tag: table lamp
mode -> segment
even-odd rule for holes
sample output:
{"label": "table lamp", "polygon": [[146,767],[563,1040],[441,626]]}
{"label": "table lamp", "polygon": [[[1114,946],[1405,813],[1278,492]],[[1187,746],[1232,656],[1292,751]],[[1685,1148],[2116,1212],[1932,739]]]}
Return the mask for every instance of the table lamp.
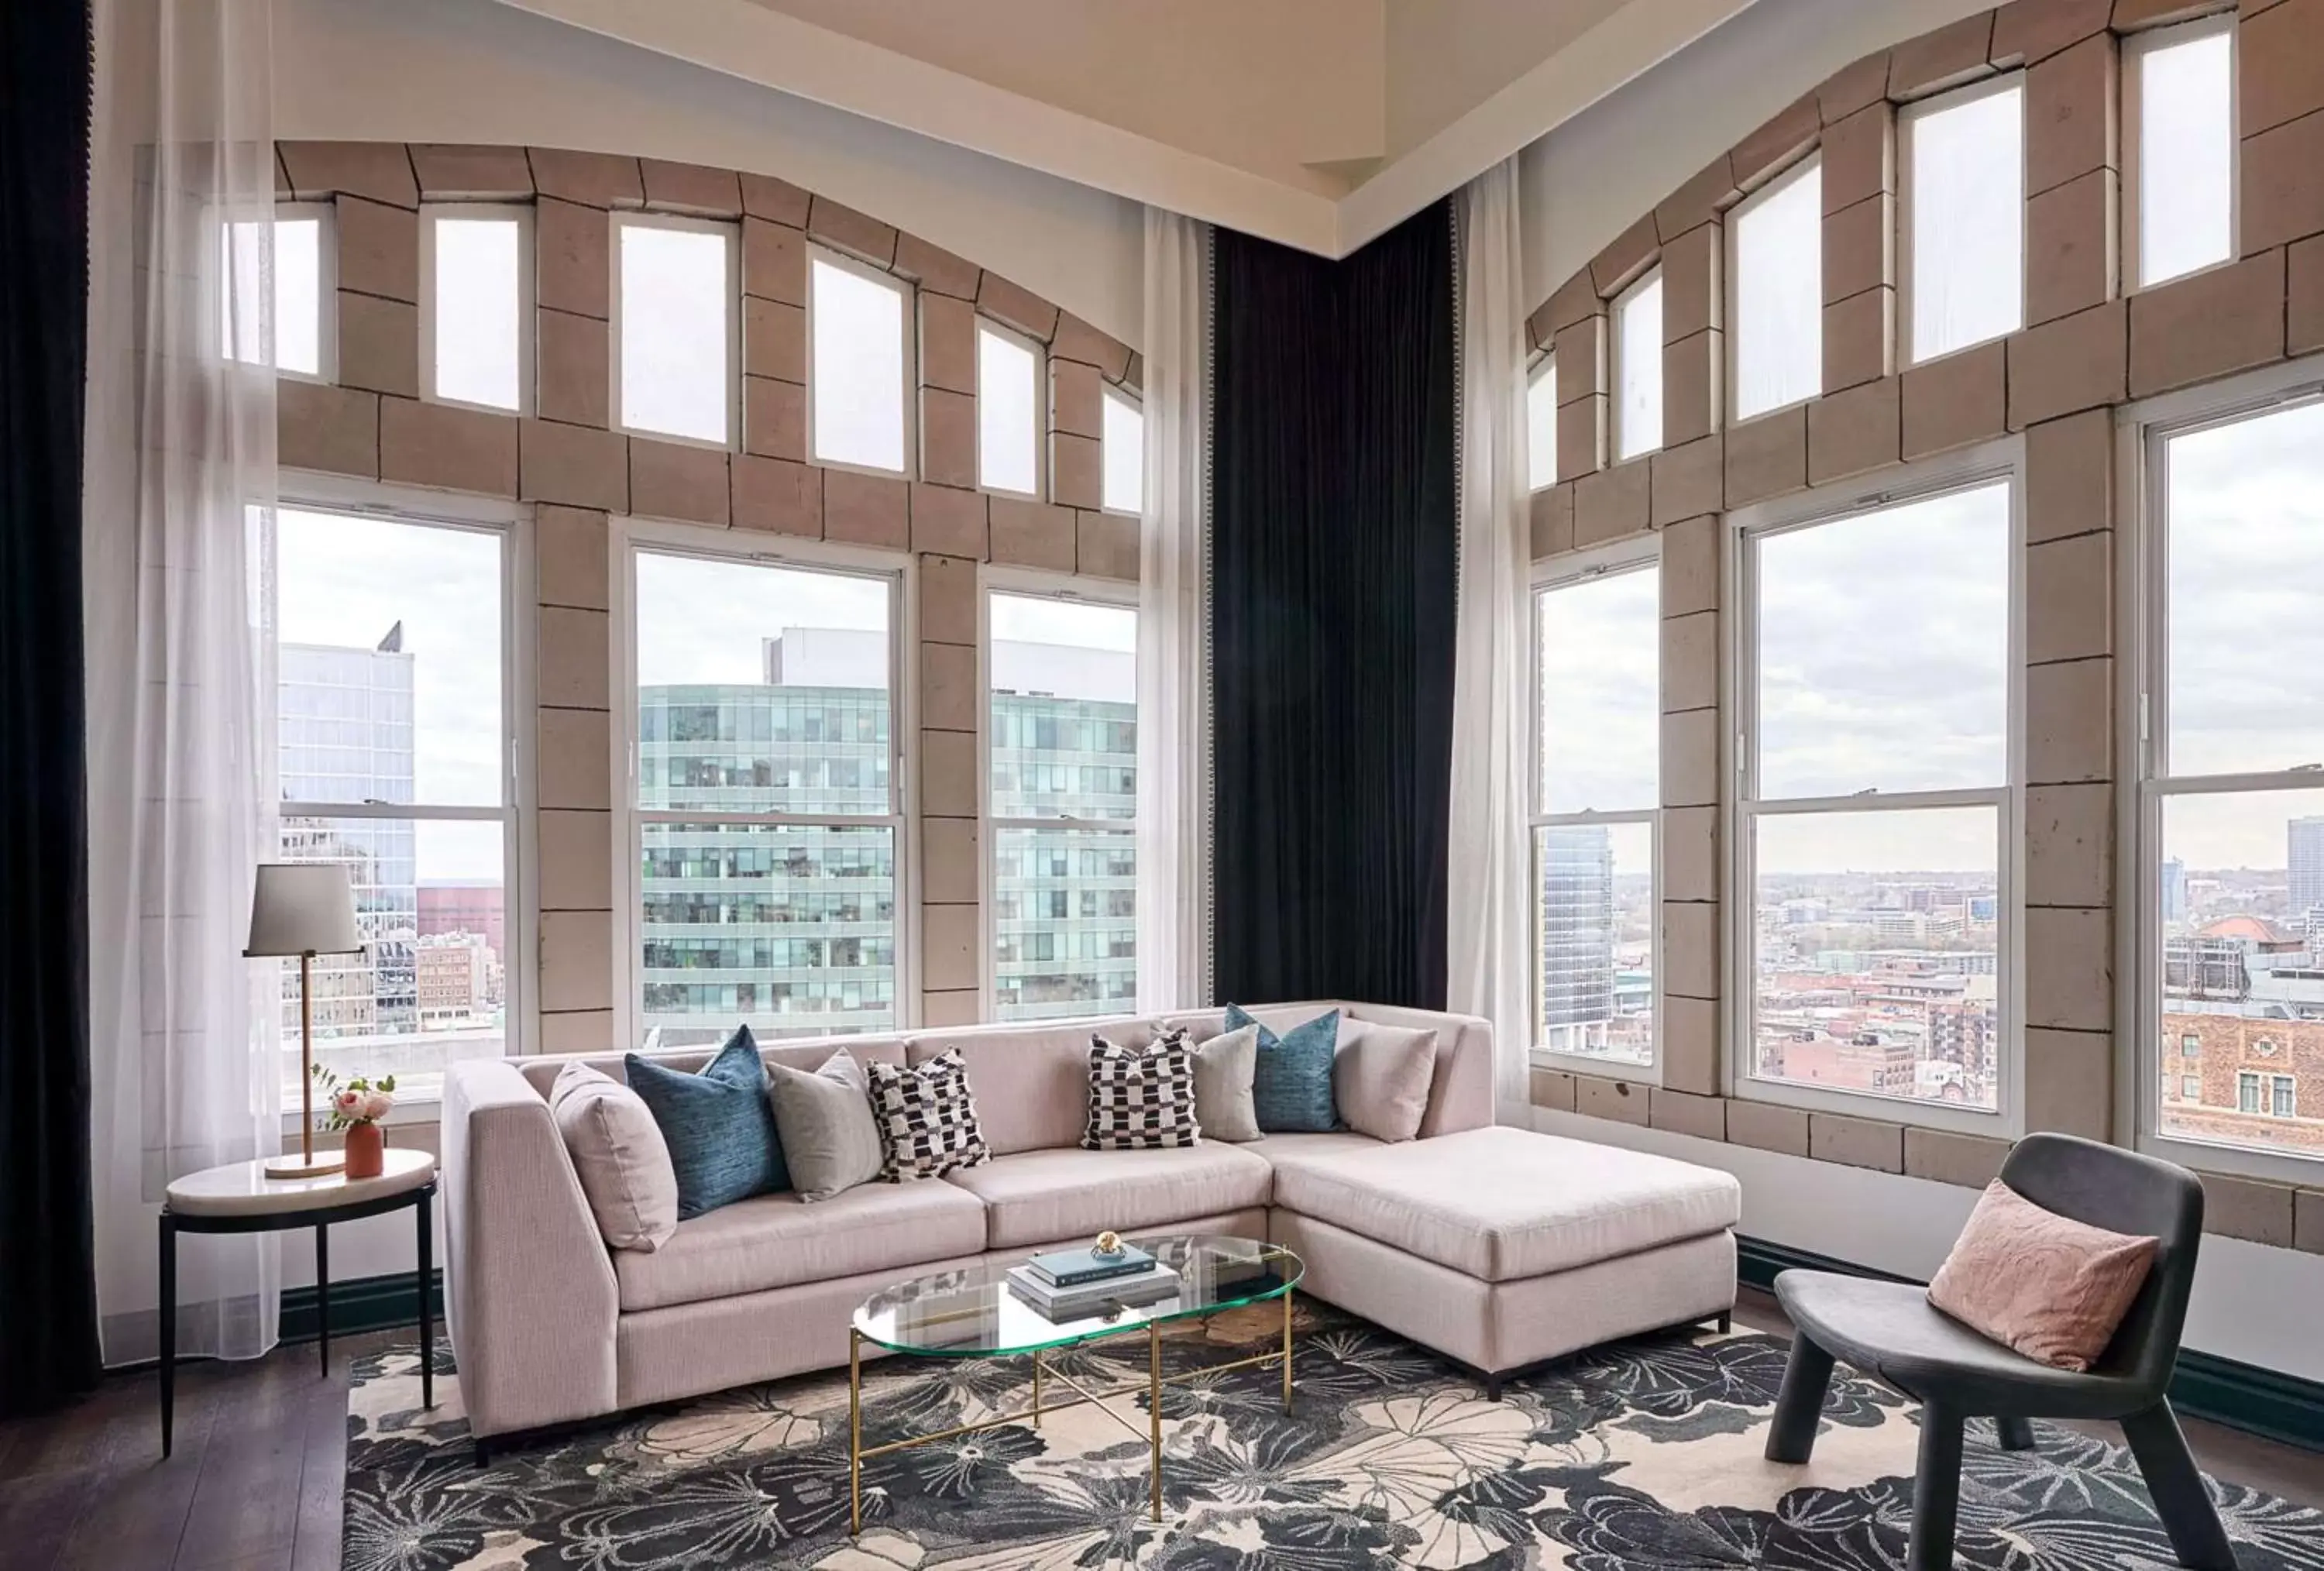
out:
{"label": "table lamp", "polygon": [[298,956],[300,963],[301,1077],[300,1153],[269,1161],[264,1169],[267,1178],[299,1178],[327,1176],[344,1170],[344,1159],[327,1154],[318,1158],[313,1150],[311,1014],[311,961],[316,955],[359,952],[364,946],[356,921],[351,883],[343,864],[263,864],[257,866],[249,939],[244,954],[249,958]]}

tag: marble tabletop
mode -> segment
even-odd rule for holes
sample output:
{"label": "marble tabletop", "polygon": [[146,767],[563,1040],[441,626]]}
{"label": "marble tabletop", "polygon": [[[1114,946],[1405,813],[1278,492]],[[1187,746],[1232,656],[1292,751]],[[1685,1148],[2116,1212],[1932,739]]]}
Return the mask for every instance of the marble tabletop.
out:
{"label": "marble tabletop", "polygon": [[167,1186],[167,1206],[174,1215],[226,1216],[289,1214],[354,1205],[422,1187],[435,1177],[436,1159],[428,1151],[392,1147],[384,1152],[384,1171],[376,1178],[349,1179],[342,1172],[317,1178],[272,1178],[264,1174],[268,1159],[229,1164],[185,1175]]}

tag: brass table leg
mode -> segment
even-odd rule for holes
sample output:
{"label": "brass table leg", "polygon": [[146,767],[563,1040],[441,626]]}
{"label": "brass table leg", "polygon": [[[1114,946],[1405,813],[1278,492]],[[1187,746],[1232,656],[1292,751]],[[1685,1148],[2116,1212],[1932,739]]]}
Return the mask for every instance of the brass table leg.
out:
{"label": "brass table leg", "polygon": [[1033,1427],[1039,1428],[1042,1409],[1043,1352],[1037,1347],[1033,1354],[1032,1410],[1031,1419]]}
{"label": "brass table leg", "polygon": [[1161,1341],[1159,1322],[1149,1322],[1149,1378],[1151,1476],[1150,1493],[1152,1518],[1158,1524],[1162,1520],[1162,1418]]}
{"label": "brass table leg", "polygon": [[860,1535],[861,1524],[861,1333],[851,1326],[850,1335],[850,1444],[851,1536]]}
{"label": "brass table leg", "polygon": [[1293,1289],[1287,1287],[1283,1295],[1282,1359],[1282,1397],[1284,1412],[1287,1415],[1293,1411]]}

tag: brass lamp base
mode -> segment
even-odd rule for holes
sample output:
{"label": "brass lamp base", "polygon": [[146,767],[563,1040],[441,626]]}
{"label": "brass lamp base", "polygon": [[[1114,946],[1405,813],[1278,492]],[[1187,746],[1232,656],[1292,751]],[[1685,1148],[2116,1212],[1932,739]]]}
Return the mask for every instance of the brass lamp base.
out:
{"label": "brass lamp base", "polygon": [[342,1153],[326,1151],[303,1155],[290,1154],[267,1161],[263,1172],[268,1178],[296,1179],[327,1177],[344,1171],[346,1164]]}

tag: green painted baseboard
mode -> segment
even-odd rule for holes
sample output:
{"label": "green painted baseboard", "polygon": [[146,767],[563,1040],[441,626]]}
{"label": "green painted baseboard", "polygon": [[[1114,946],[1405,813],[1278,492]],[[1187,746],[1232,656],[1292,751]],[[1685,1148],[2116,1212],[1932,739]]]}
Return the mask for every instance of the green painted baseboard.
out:
{"label": "green painted baseboard", "polygon": [[[2182,1350],[2172,1386],[2172,1400],[2181,1412],[2310,1449],[2324,1450],[2324,1384],[2193,1350]],[[332,1332],[339,1336],[417,1325],[413,1274],[402,1273],[335,1282],[332,1289]],[[1762,1240],[1738,1238],[1738,1279],[1747,1285],[1769,1289],[1778,1271],[1797,1267],[1899,1280],[1909,1280],[1821,1254]],[[281,1339],[286,1342],[312,1341],[318,1333],[317,1296],[312,1286],[285,1289],[281,1308]],[[441,1271],[431,1283],[432,1311],[440,1333],[443,1321]]]}
{"label": "green painted baseboard", "polygon": [[[2203,1419],[2303,1448],[2324,1450],[2324,1384],[2190,1349],[2181,1349],[2172,1388],[2172,1402],[2182,1415]],[[1811,1252],[1766,1241],[1738,1237],[1738,1280],[1748,1285],[1769,1289],[1778,1271],[1796,1267],[1894,1280],[1911,1280]]]}
{"label": "green painted baseboard", "polygon": [[[336,1281],[331,1284],[331,1332],[336,1337],[418,1325],[415,1273],[406,1272]],[[284,1343],[315,1341],[319,1330],[318,1302],[315,1287],[286,1288],[281,1298],[279,1337]],[[439,1339],[443,1335],[443,1286],[440,1270],[431,1273],[431,1313]]]}

